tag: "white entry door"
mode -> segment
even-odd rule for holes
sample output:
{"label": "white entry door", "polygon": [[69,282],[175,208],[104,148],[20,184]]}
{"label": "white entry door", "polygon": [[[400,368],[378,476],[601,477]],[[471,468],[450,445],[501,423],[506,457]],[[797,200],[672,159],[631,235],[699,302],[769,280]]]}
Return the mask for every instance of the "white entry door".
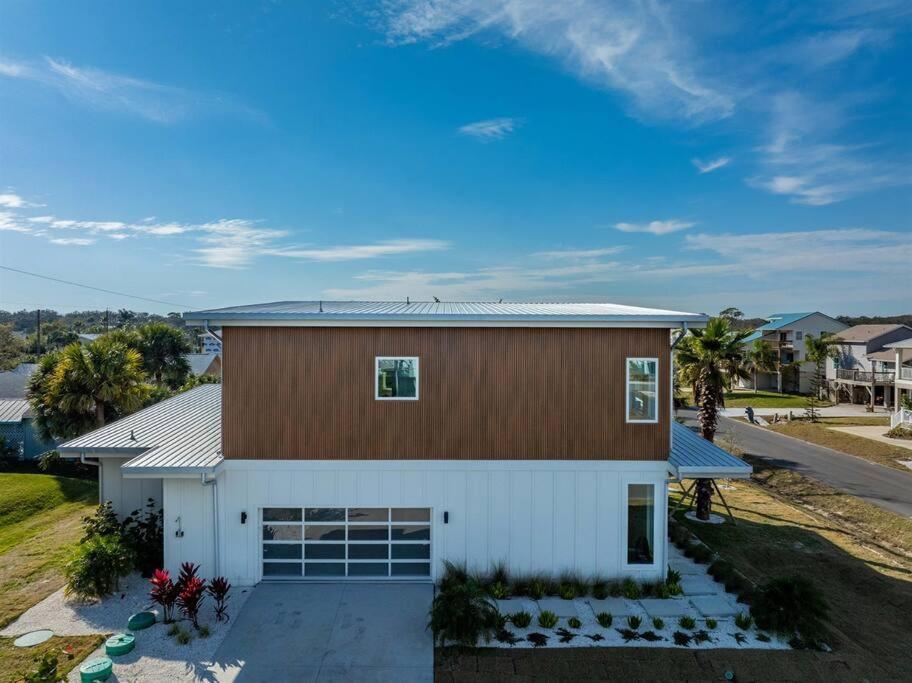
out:
{"label": "white entry door", "polygon": [[429,508],[344,507],[332,508],[303,508],[276,507],[261,509],[261,546],[262,578],[267,579],[409,579],[430,577],[431,512]]}

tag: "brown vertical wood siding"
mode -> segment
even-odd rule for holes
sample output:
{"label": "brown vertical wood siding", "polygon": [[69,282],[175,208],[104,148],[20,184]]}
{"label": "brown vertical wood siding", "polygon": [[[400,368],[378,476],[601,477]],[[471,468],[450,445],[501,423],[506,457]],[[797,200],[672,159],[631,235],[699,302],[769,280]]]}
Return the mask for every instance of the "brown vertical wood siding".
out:
{"label": "brown vertical wood siding", "polygon": [[[665,460],[669,450],[669,330],[657,329],[244,327],[223,327],[223,449],[226,459],[502,459]],[[656,356],[659,360],[659,422],[655,424],[627,424],[625,420],[625,358]],[[377,401],[374,397],[375,356],[417,356],[420,360],[420,401]]]}

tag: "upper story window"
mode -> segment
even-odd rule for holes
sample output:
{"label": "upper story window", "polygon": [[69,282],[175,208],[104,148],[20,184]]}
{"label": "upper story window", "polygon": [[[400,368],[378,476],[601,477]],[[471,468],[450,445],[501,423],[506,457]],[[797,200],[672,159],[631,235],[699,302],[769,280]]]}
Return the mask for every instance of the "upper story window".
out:
{"label": "upper story window", "polygon": [[375,357],[375,399],[380,400],[418,400],[419,362],[418,357]]}
{"label": "upper story window", "polygon": [[626,400],[626,416],[627,422],[639,422],[654,423],[658,421],[658,358],[627,358]]}
{"label": "upper story window", "polygon": [[795,334],[795,339],[798,340],[802,340],[803,338],[803,331],[796,331]]}

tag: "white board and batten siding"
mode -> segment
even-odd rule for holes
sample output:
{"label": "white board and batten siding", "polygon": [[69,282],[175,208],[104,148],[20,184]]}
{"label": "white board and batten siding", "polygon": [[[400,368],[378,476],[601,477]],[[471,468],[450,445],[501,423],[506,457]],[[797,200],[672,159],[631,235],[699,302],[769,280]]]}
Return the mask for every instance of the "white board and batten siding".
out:
{"label": "white board and batten siding", "polygon": [[99,478],[100,501],[110,501],[115,512],[121,519],[129,515],[136,510],[145,511],[149,497],[153,499],[158,507],[162,506],[162,493],[163,489],[162,480],[157,478],[123,478],[120,467],[134,456],[120,458],[116,457],[100,457]]}
{"label": "white board and batten siding", "polygon": [[[431,509],[431,579],[439,578],[443,560],[467,563],[470,568],[483,570],[502,560],[514,572],[558,573],[569,570],[612,577],[633,576],[645,580],[663,577],[666,564],[666,462],[619,461],[253,461],[227,460],[217,476],[218,514],[218,563],[213,556],[211,485],[205,488],[198,479],[164,479],[165,537],[168,569],[175,572],[183,560],[201,563],[203,575],[221,574],[237,585],[252,585],[262,580],[260,511],[267,507],[418,507]],[[654,565],[626,566],[626,493],[629,482],[655,484]],[[246,524],[241,523],[242,512],[247,514]],[[178,517],[183,536],[178,538]]]}

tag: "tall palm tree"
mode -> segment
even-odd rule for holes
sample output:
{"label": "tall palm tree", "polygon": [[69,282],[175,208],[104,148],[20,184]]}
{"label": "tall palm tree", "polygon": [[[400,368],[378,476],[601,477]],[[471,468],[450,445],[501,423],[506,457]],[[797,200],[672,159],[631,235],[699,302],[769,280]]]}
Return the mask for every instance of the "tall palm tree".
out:
{"label": "tall palm tree", "polygon": [[191,368],[183,355],[193,350],[181,330],[161,322],[152,322],[141,326],[136,331],[137,339],[136,348],[140,352],[144,369],[160,387],[164,382],[171,388],[177,388],[184,384]]}
{"label": "tall palm tree", "polygon": [[109,418],[136,410],[142,406],[149,392],[140,354],[119,342],[101,336],[86,347],[76,342],[63,349],[48,382],[44,401],[47,408],[56,408],[67,413],[92,414],[95,427],[103,427]]}
{"label": "tall palm tree", "polygon": [[[719,411],[724,407],[724,391],[731,386],[736,377],[745,375],[743,341],[751,331],[733,331],[725,318],[712,318],[704,329],[693,329],[690,336],[685,338],[678,346],[675,356],[682,382],[692,385],[702,437],[712,442],[716,431]],[[698,519],[708,520],[711,512],[712,485],[710,479],[698,479],[696,485],[696,510]]]}
{"label": "tall palm tree", "polygon": [[753,386],[755,393],[757,392],[757,376],[759,372],[776,372],[778,356],[770,343],[761,339],[755,339],[746,354],[747,364],[752,376]]}
{"label": "tall palm tree", "polygon": [[839,341],[828,332],[824,331],[818,338],[811,334],[806,334],[804,338],[806,359],[814,364],[814,373],[811,383],[811,391],[807,401],[807,417],[814,422],[818,422],[818,406],[817,401],[821,398],[820,394],[825,385],[824,374],[826,360],[839,354],[835,343]]}

